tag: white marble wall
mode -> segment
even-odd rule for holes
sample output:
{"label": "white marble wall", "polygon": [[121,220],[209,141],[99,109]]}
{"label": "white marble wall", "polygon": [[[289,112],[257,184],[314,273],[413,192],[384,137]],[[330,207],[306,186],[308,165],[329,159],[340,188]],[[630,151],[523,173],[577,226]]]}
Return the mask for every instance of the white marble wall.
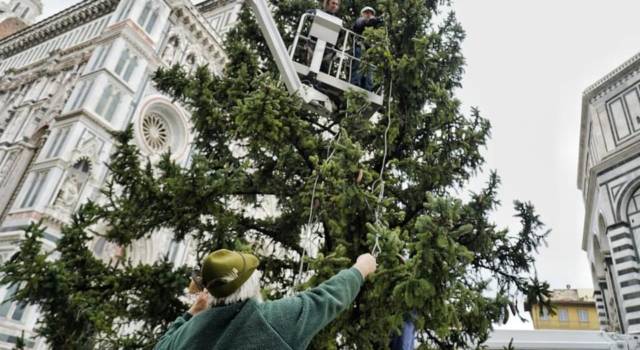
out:
{"label": "white marble wall", "polygon": [[[69,215],[87,199],[101,200],[99,193],[108,173],[105,164],[113,150],[110,131],[121,130],[133,122],[136,139],[144,155],[154,159],[159,153],[145,136],[145,127],[160,127],[166,132],[166,144],[174,153],[174,159],[182,164],[188,164],[192,138],[188,112],[155,89],[150,81],[151,74],[159,66],[178,63],[194,65],[209,62],[212,72],[221,73],[224,54],[216,35],[188,0],[121,0],[112,12],[72,28],[36,45],[6,57],[0,57],[0,259],[5,259],[16,250],[15,242],[21,237],[23,228],[31,222],[43,219],[47,227],[43,243],[46,249],[52,249],[59,238],[61,226],[69,220]],[[168,254],[178,263],[192,263],[192,242],[171,242],[171,232],[163,231],[154,234],[154,239],[137,242],[129,253],[136,261],[151,262]],[[25,329],[29,338],[38,312],[29,305],[20,321],[0,318],[0,349],[12,344],[2,341],[3,334],[15,336]],[[108,260],[123,252],[118,247],[96,239],[92,244],[99,256]],[[177,47],[171,47],[169,37],[179,38]],[[7,292],[7,287],[0,287],[0,303]],[[42,341],[37,341],[33,348],[43,348]],[[144,123],[149,114],[155,123]]]}

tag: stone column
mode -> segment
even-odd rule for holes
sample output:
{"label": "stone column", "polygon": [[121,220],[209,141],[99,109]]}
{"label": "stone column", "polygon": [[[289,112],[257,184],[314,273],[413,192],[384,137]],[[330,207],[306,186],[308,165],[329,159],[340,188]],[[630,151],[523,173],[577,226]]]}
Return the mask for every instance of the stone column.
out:
{"label": "stone column", "polygon": [[597,286],[594,290],[594,296],[600,327],[601,330],[610,331],[611,325],[610,327],[608,311],[606,305],[605,298],[606,298],[605,294],[607,290],[606,278],[597,278]]}
{"label": "stone column", "polygon": [[622,319],[625,324],[624,328],[628,334],[640,334],[640,266],[637,249],[630,227],[627,223],[619,223],[609,227],[607,231],[613,264],[613,270],[617,284],[618,294],[620,297],[619,304],[620,310],[623,315]]}

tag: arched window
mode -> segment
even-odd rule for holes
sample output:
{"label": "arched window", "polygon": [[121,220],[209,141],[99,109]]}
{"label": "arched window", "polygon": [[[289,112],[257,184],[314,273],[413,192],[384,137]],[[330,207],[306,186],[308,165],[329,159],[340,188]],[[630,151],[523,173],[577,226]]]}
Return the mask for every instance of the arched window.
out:
{"label": "arched window", "polygon": [[152,9],[152,1],[147,1],[143,9],[138,18],[137,22],[147,33],[151,34],[153,30],[159,16],[159,9]]}
{"label": "arched window", "polygon": [[11,298],[14,296],[18,289],[18,284],[14,284],[9,287],[5,296],[0,306],[0,318],[4,318],[9,319],[16,321],[21,321],[23,317],[26,306],[24,303],[12,301]]}
{"label": "arched window", "polygon": [[118,17],[117,20],[118,21],[122,20],[124,18],[129,15],[129,13],[132,7],[135,2],[134,0],[129,0],[126,4],[123,10]]}
{"label": "arched window", "polygon": [[121,101],[122,96],[121,92],[116,90],[109,84],[101,96],[97,106],[96,105],[95,111],[98,115],[102,116],[106,121],[111,121]]}
{"label": "arched window", "polygon": [[122,93],[118,92],[112,98],[109,104],[109,106],[104,117],[105,117],[106,120],[111,121],[117,108],[120,103],[121,99],[121,94]]}
{"label": "arched window", "polygon": [[122,52],[115,68],[115,72],[117,75],[121,75],[123,70],[128,62],[130,58],[130,53],[128,48]]}
{"label": "arched window", "polygon": [[47,178],[49,170],[45,170],[37,172],[33,175],[25,197],[24,197],[20,207],[23,208],[33,207],[41,193],[44,184]]}
{"label": "arched window", "polygon": [[105,246],[107,242],[105,238],[101,237],[100,237],[95,244],[93,251],[99,257],[101,257],[104,251]]}
{"label": "arched window", "polygon": [[167,251],[167,256],[169,261],[175,263],[176,263],[176,259],[182,245],[181,242],[178,242],[174,240],[171,240],[170,244]]}
{"label": "arched window", "polygon": [[145,24],[146,23],[148,18],[151,11],[152,6],[151,1],[147,1],[144,7],[137,20],[137,22],[140,26],[144,28]]}
{"label": "arched window", "polygon": [[102,115],[104,115],[103,114],[112,95],[113,91],[113,87],[109,84],[106,89],[103,92],[97,105],[95,110],[97,114]]}
{"label": "arched window", "polygon": [[640,228],[640,188],[637,188],[634,193],[630,199],[627,207],[628,223],[633,228]]}
{"label": "arched window", "polygon": [[147,33],[151,34],[157,21],[158,15],[159,17],[159,12],[157,8],[156,10],[154,10],[148,22],[146,23],[145,30]]}
{"label": "arched window", "polygon": [[138,58],[134,55],[129,62],[125,71],[123,78],[125,81],[129,82],[130,79],[138,64]]}

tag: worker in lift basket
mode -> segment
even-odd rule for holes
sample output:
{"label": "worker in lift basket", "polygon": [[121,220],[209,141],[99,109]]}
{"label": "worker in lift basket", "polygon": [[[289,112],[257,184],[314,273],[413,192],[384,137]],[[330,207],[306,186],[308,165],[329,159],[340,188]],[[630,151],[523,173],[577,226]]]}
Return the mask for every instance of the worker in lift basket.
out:
{"label": "worker in lift basket", "polygon": [[[333,45],[327,44],[324,52],[320,70],[325,73],[330,73],[329,70],[332,62],[336,56]],[[323,0],[323,11],[336,17],[340,18],[339,13],[341,2],[341,0]],[[311,64],[315,45],[315,39],[311,39],[311,41],[304,44],[305,62],[308,67]],[[310,9],[306,11],[309,14],[316,15],[316,9]],[[318,85],[315,81],[315,77],[310,77],[310,79],[314,85]]]}
{"label": "worker in lift basket", "polygon": [[196,301],[186,313],[176,319],[165,335],[161,337],[155,349],[204,349],[211,350],[262,349],[306,349],[315,335],[342,312],[347,309],[354,300],[367,276],[376,271],[376,260],[370,253],[359,256],[353,267],[342,271],[318,286],[293,296],[271,301],[262,302],[260,296],[260,273],[257,268],[260,261],[253,255],[222,249],[213,252],[204,259],[201,272],[201,283],[206,291],[199,294]]}
{"label": "worker in lift basket", "polygon": [[[341,0],[324,0],[323,3],[323,11],[339,18],[339,14],[338,13],[340,8]],[[315,14],[316,10],[317,9],[310,9],[306,11],[306,12],[310,14]]]}
{"label": "worker in lift basket", "polygon": [[[362,69],[360,62],[364,49],[364,42],[361,42],[361,38],[354,41],[353,51],[354,58],[351,65],[351,76],[350,83],[369,91],[373,91],[373,84],[372,73],[370,69]],[[365,29],[369,27],[374,28],[378,27],[383,24],[382,19],[376,17],[375,9],[369,6],[365,6],[361,11],[361,16],[356,21],[353,26],[353,30],[357,35],[362,35]]]}

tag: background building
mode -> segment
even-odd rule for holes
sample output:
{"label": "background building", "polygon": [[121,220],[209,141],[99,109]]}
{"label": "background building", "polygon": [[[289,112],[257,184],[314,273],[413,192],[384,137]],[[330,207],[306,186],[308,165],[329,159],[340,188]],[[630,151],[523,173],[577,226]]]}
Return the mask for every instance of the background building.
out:
{"label": "background building", "polygon": [[596,305],[602,329],[630,334],[640,334],[640,263],[638,248],[640,236],[640,134],[640,54],[635,56],[585,90],[582,100],[581,134],[577,185],[582,192],[585,205],[585,216],[583,232],[582,248],[587,252],[591,267]]}
{"label": "background building", "polygon": [[531,305],[529,309],[533,323],[534,329],[593,330],[599,330],[600,328],[595,302],[592,289],[571,289],[569,285],[566,289],[559,289],[553,290],[550,299],[552,305],[555,309],[555,315],[551,315],[546,308],[541,308],[538,304]]}
{"label": "background building", "polygon": [[[31,222],[41,220],[47,225],[44,246],[51,250],[59,239],[61,226],[68,222],[70,214],[86,199],[99,200],[99,190],[108,176],[105,164],[114,147],[109,132],[122,129],[131,122],[134,126],[136,142],[144,155],[154,160],[170,146],[175,160],[183,164],[189,163],[191,139],[189,113],[156,90],[150,80],[151,74],[159,67],[179,63],[192,68],[206,62],[214,73],[220,74],[226,59],[221,36],[235,21],[241,5],[228,1],[206,1],[196,6],[188,0],[86,0],[39,22],[32,24],[42,11],[42,3],[38,0],[12,1],[0,4],[0,264],[14,253],[23,228]],[[20,334],[25,331],[28,348],[41,349],[45,345],[32,334],[38,313],[37,308],[7,301],[19,286],[0,288],[0,349],[12,348]],[[180,265],[185,262],[190,241],[172,242],[169,232],[158,232],[152,240],[140,240],[128,254],[138,261],[151,262],[165,255]],[[97,238],[92,244],[95,253],[106,260],[120,253],[119,248]]]}

